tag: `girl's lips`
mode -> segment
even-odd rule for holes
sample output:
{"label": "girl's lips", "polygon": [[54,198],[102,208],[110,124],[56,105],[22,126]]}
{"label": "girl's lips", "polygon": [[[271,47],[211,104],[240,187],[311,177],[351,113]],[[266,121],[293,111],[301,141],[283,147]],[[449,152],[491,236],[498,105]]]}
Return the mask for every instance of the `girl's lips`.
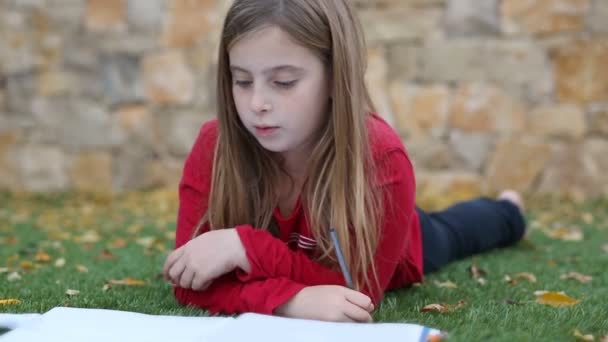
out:
{"label": "girl's lips", "polygon": [[279,128],[278,126],[255,126],[256,132],[259,136],[263,136],[264,137],[269,136],[276,132]]}

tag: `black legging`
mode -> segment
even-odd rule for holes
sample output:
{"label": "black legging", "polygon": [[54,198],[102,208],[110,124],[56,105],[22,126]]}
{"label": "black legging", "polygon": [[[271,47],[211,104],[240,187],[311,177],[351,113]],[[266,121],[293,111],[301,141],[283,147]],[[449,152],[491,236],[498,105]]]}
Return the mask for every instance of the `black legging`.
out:
{"label": "black legging", "polygon": [[459,203],[439,212],[426,213],[417,207],[421,225],[423,245],[424,267],[424,274],[433,272],[452,261],[456,260],[499,247],[505,247],[513,244],[521,239],[525,232],[525,220],[517,206],[506,200],[497,200],[486,198],[481,198]]}

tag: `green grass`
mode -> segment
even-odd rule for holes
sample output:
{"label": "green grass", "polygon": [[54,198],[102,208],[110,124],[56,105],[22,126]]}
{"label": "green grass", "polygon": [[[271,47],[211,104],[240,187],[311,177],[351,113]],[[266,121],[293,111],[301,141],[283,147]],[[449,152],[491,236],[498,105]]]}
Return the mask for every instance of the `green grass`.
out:
{"label": "green grass", "polygon": [[[598,200],[579,203],[537,199],[531,203],[528,215],[532,228],[527,240],[512,248],[496,251],[451,264],[440,272],[428,276],[422,286],[389,292],[375,315],[375,320],[382,322],[413,322],[447,330],[452,341],[490,340],[503,341],[525,340],[572,341],[574,329],[598,337],[608,334],[608,254],[601,249],[608,241],[608,200]],[[154,314],[187,315],[205,315],[198,309],[180,307],[173,299],[170,287],[159,276],[163,261],[172,244],[177,199],[173,190],[129,194],[116,197],[77,194],[41,195],[0,194],[0,269],[8,267],[8,272],[0,273],[0,299],[20,299],[21,305],[0,305],[0,312],[45,312],[56,306],[115,309]],[[558,308],[535,303],[535,290],[562,291],[581,302],[574,306]],[[548,238],[542,231],[561,227],[578,227],[584,234],[583,241],[562,241]],[[456,304],[460,299],[465,301],[464,307],[448,313],[419,312],[423,306],[433,303]],[[146,281],[144,286],[114,286],[105,292],[102,287],[111,279],[123,279],[128,277]],[[486,285],[481,285],[469,276],[467,269],[472,263],[487,271]],[[536,284],[520,278],[516,284],[508,284],[503,278],[520,272],[531,272],[537,277]],[[594,277],[590,283],[560,279],[560,274],[575,271]],[[449,280],[457,284],[458,288],[439,288],[434,282]],[[36,261],[36,254],[42,250],[50,256],[50,261]],[[16,270],[21,276],[20,280],[9,282],[7,276]],[[77,289],[81,294],[71,297],[65,294],[67,289]],[[65,265],[59,268],[54,265],[58,258],[65,258]],[[77,264],[85,265],[89,272],[78,272]],[[105,249],[114,259],[100,258]],[[35,266],[28,270],[28,261]]]}

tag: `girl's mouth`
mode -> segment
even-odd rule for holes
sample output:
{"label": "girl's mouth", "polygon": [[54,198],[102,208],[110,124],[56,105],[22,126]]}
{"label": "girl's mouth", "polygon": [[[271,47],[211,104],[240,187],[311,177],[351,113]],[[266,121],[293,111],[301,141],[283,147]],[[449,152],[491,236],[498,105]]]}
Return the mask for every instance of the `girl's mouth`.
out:
{"label": "girl's mouth", "polygon": [[255,128],[257,135],[265,137],[269,136],[275,133],[279,128],[278,126],[255,126]]}

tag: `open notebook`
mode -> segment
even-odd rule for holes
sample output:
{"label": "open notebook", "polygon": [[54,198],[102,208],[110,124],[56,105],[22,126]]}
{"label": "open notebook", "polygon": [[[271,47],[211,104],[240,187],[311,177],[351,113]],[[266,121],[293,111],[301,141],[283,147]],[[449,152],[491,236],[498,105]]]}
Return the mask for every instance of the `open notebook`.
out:
{"label": "open notebook", "polygon": [[199,342],[214,341],[255,341],[272,342],[287,341],[350,341],[426,341],[429,337],[441,335],[439,331],[415,324],[381,323],[364,324],[336,323],[294,319],[255,314],[244,314],[237,317],[190,317],[149,315],[131,312],[96,309],[84,309],[57,307],[44,314],[0,314],[0,327],[13,329],[0,337],[0,342],[44,341],[52,342],[77,341],[99,342],[118,341],[139,341],[160,342],[175,341],[184,342],[195,341]]}

